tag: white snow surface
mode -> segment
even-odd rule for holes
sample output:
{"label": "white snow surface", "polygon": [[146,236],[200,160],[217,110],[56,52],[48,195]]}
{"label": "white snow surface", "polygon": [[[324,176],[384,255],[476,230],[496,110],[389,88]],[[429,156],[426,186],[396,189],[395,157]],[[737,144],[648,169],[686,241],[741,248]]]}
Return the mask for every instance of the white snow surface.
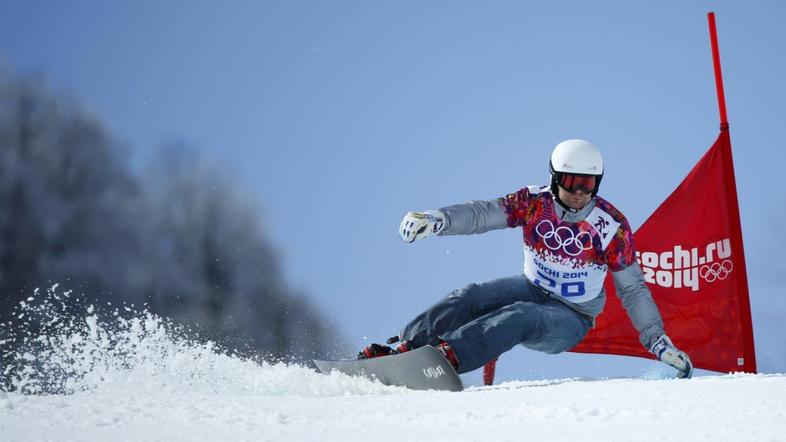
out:
{"label": "white snow surface", "polygon": [[[105,316],[91,306],[81,321],[50,319],[49,328],[28,336],[31,347],[16,352],[13,365],[0,370],[13,387],[0,392],[0,441],[94,441],[117,440],[205,441],[226,440],[279,441],[633,441],[689,440],[694,441],[786,441],[786,374],[739,374],[704,376],[688,380],[666,379],[568,379],[510,382],[491,387],[471,387],[462,392],[413,391],[338,374],[324,375],[304,366],[255,362],[222,353],[209,344],[198,344],[154,315],[140,314],[124,319],[117,313]],[[29,317],[57,310],[51,299],[36,307],[25,305]]]}
{"label": "white snow surface", "polygon": [[720,376],[683,381],[671,380],[614,380],[592,381],[568,380],[508,383],[492,388],[472,388],[459,393],[406,391],[340,375],[320,376],[302,368],[279,366],[264,367],[246,366],[228,363],[235,371],[193,384],[186,379],[149,379],[133,376],[120,376],[97,389],[68,395],[42,396],[0,393],[0,438],[7,441],[40,440],[139,440],[380,441],[565,441],[588,440],[617,441],[660,441],[669,439],[698,441],[767,441],[786,440],[786,379],[782,376]]}

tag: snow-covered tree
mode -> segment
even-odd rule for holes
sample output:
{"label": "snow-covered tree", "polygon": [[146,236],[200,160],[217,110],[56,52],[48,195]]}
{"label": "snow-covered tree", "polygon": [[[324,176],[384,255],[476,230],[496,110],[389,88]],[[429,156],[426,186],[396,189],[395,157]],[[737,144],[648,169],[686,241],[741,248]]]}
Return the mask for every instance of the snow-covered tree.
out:
{"label": "snow-covered tree", "polygon": [[57,284],[97,301],[133,304],[140,308],[145,302],[152,311],[198,328],[206,336],[227,346],[282,359],[303,359],[316,355],[335,334],[304,297],[291,289],[283,278],[276,251],[265,238],[259,210],[227,175],[187,146],[170,146],[162,150],[145,173],[133,174],[123,148],[110,135],[97,117],[91,115],[72,100],[50,95],[39,79],[13,77],[0,71],[0,323],[9,320],[13,308],[36,288]]}

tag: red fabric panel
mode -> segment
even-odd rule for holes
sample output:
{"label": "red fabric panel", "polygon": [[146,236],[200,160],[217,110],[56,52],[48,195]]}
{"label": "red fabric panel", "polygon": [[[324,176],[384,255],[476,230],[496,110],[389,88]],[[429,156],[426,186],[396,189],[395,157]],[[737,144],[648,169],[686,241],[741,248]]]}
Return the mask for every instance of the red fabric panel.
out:
{"label": "red fabric panel", "polygon": [[[680,185],[661,205],[634,235],[638,258],[650,289],[663,317],[666,331],[677,347],[688,353],[697,368],[723,372],[742,371],[756,373],[756,366],[745,263],[729,134],[727,129],[722,131],[718,138]],[[654,358],[639,344],[638,335],[617,297],[609,274],[605,283],[607,303],[603,313],[598,317],[596,326],[579,346],[571,350],[575,352],[616,354]]]}

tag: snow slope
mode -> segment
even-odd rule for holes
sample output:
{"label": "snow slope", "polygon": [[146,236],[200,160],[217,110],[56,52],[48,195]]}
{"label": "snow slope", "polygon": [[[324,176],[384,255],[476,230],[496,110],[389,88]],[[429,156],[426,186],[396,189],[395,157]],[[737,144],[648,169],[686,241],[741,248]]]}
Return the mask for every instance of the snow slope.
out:
{"label": "snow slope", "polygon": [[349,379],[339,375],[319,376],[299,367],[274,367],[245,367],[250,372],[237,376],[220,376],[213,385],[205,379],[196,386],[183,379],[162,383],[156,380],[121,378],[90,391],[67,395],[42,396],[0,393],[0,439],[8,441],[39,440],[151,440],[366,441],[431,441],[538,440],[561,441],[590,440],[618,441],[675,439],[697,441],[765,441],[786,440],[786,376],[723,376],[680,381],[609,380],[588,382],[573,380],[509,383],[493,388],[473,388],[460,393],[407,391],[401,388],[386,388],[366,381]]}
{"label": "snow slope", "polygon": [[[493,387],[471,387],[461,393],[408,391],[338,374],[321,375],[304,366],[258,363],[219,353],[210,345],[196,344],[157,317],[141,313],[125,319],[117,312],[105,316],[90,307],[82,321],[50,319],[49,327],[28,336],[29,346],[14,355],[14,363],[0,372],[13,382],[12,391],[0,392],[0,441],[66,440],[128,440],[383,441],[592,440],[615,441],[675,439],[697,441],[786,441],[786,374],[706,376],[687,380],[660,379],[554,380],[511,382]],[[27,305],[24,320],[56,311],[57,303],[51,298],[35,307]]]}

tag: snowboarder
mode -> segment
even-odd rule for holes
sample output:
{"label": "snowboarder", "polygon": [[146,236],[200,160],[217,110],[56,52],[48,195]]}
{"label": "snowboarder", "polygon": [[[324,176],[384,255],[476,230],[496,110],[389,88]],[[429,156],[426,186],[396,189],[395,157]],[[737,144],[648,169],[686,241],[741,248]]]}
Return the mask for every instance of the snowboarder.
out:
{"label": "snowboarder", "polygon": [[687,354],[677,349],[665,333],[660,314],[644,281],[642,270],[636,261],[632,230],[623,214],[610,203],[597,195],[604,172],[602,154],[589,141],[573,139],[558,143],[550,158],[551,184],[546,186],[531,186],[492,201],[474,201],[423,212],[408,212],[401,223],[399,234],[408,243],[431,236],[480,234],[495,229],[522,227],[523,231],[525,259],[523,274],[470,285],[452,292],[407,324],[399,335],[388,340],[387,344],[397,345],[372,344],[362,350],[358,358],[369,358],[404,352],[425,345],[436,346],[460,373],[475,370],[517,345],[552,354],[568,351],[582,341],[606,303],[603,284],[607,271],[611,270],[616,290],[633,324],[639,332],[642,345],[662,361],[678,369],[678,377],[691,377],[693,366]]}

